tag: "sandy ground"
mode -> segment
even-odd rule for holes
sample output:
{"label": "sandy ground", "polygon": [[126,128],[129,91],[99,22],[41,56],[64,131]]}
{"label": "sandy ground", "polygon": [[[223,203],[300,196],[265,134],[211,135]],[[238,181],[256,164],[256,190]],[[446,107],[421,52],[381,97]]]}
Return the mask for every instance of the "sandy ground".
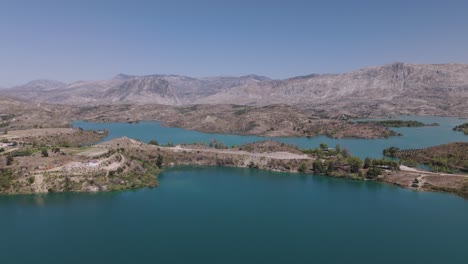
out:
{"label": "sandy ground", "polygon": [[205,152],[212,153],[227,154],[244,155],[258,157],[262,157],[269,158],[286,160],[291,159],[295,159],[314,160],[305,154],[301,155],[287,152],[276,152],[254,153],[245,151],[237,150],[215,149],[196,149],[186,148],[179,145],[173,147],[161,147],[161,149],[171,150],[177,152],[183,151],[192,152]]}
{"label": "sandy ground", "polygon": [[76,154],[78,155],[88,157],[98,157],[108,153],[108,149],[102,148],[91,148],[87,150],[79,153]]}
{"label": "sandy ground", "polygon": [[6,134],[0,135],[0,139],[5,139],[9,140],[27,137],[33,137],[49,135],[53,135],[61,133],[63,134],[76,132],[76,130],[72,128],[44,128],[42,129],[36,129],[18,130],[8,131],[8,134]]}
{"label": "sandy ground", "polygon": [[400,165],[400,169],[401,171],[405,171],[417,173],[428,175],[444,176],[448,176],[467,177],[468,179],[468,175],[462,174],[453,174],[441,173],[437,173],[421,170],[420,170],[406,166],[402,165]]}

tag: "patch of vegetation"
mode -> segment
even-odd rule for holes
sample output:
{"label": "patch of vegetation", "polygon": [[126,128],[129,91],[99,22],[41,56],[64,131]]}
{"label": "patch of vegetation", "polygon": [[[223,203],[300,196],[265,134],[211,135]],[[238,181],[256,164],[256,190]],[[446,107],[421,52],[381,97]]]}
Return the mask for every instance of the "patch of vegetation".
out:
{"label": "patch of vegetation", "polygon": [[305,162],[301,162],[300,166],[299,164],[298,172],[302,173],[306,173],[304,172],[308,171],[308,164]]}
{"label": "patch of vegetation", "polygon": [[222,142],[219,141],[215,139],[216,140],[212,140],[209,145],[210,148],[223,149],[228,149],[228,146],[227,146]]}
{"label": "patch of vegetation", "polygon": [[25,149],[23,150],[17,150],[12,152],[7,155],[13,157],[18,157],[31,156],[33,154],[33,150],[31,149]]}
{"label": "patch of vegetation", "polygon": [[245,114],[249,112],[249,109],[241,109],[236,111],[235,110],[234,115],[238,115],[237,116]]}
{"label": "patch of vegetation", "polygon": [[466,199],[468,199],[468,181],[467,182],[466,180],[460,188],[450,187],[446,187],[431,185],[432,184],[425,183],[424,187],[425,187],[432,190],[437,191],[452,193],[454,193]]}
{"label": "patch of vegetation", "polygon": [[353,173],[358,173],[363,164],[362,160],[357,157],[352,156],[348,158],[347,162],[350,167],[350,172]]}
{"label": "patch of vegetation", "polygon": [[156,161],[156,165],[158,168],[162,168],[164,158],[163,155],[159,154],[158,155]]}
{"label": "patch of vegetation", "polygon": [[41,156],[44,157],[48,157],[49,155],[47,149],[43,149],[41,152]]}
{"label": "patch of vegetation", "polygon": [[335,149],[336,150],[322,151],[327,148],[326,144],[322,144],[320,148],[304,150],[301,150],[305,153],[315,155],[319,157],[313,162],[312,167],[313,171],[317,174],[339,177],[346,177],[356,179],[365,179],[363,178],[374,179],[379,175],[381,175],[383,170],[399,170],[399,163],[395,161],[384,159],[376,159],[366,158],[363,162],[360,158],[351,155],[347,149],[342,149],[338,144]]}
{"label": "patch of vegetation", "polygon": [[10,188],[13,181],[13,171],[10,169],[0,169],[0,191],[2,192]]}
{"label": "patch of vegetation", "polygon": [[468,143],[452,143],[423,149],[413,150],[398,150],[394,156],[400,159],[403,164],[410,166],[414,166],[418,164],[423,164],[428,166],[431,171],[438,172],[455,173],[464,172],[468,172]]}
{"label": "patch of vegetation", "polygon": [[307,154],[311,154],[317,157],[312,166],[313,171],[318,174],[322,174],[332,176],[346,176],[350,177],[353,174],[359,174],[363,164],[362,160],[359,157],[351,156],[347,148],[343,149],[338,144],[335,149],[329,149],[327,143],[322,143],[319,148],[304,150],[301,151]]}
{"label": "patch of vegetation", "polygon": [[412,120],[382,120],[380,121],[360,121],[357,123],[367,123],[380,125],[386,127],[414,127],[433,126],[438,126],[440,125],[436,123],[430,124],[425,124],[421,122]]}
{"label": "patch of vegetation", "polygon": [[[315,173],[322,174],[326,172],[324,171],[328,171],[328,168],[325,169],[325,167],[321,160],[318,159],[314,161],[313,166],[313,170]],[[332,172],[335,170],[330,171]]]}
{"label": "patch of vegetation", "polygon": [[181,114],[186,114],[190,112],[196,111],[198,108],[198,106],[196,105],[192,105],[194,106],[184,107],[177,108],[177,111]]}
{"label": "patch of vegetation", "polygon": [[60,148],[52,148],[52,152],[55,153],[59,153],[60,152]]}
{"label": "patch of vegetation", "polygon": [[233,110],[234,109],[239,108],[243,108],[246,106],[242,105],[232,105]]}
{"label": "patch of vegetation", "polygon": [[369,169],[366,174],[366,178],[370,179],[374,179],[378,177],[378,176],[382,174],[382,169],[375,167],[373,167]]}
{"label": "patch of vegetation", "polygon": [[150,140],[148,143],[148,144],[153,145],[159,146],[159,144],[157,140]]}
{"label": "patch of vegetation", "polygon": [[468,135],[468,123],[465,123],[454,127],[453,129],[454,131],[458,131],[462,132],[466,135]]}
{"label": "patch of vegetation", "polygon": [[69,192],[73,191],[73,185],[69,177],[66,177],[64,181],[64,186],[63,188],[64,192]]}
{"label": "patch of vegetation", "polygon": [[5,120],[9,120],[13,118],[15,116],[11,114],[7,114],[5,115],[0,115],[0,120],[4,121]]}
{"label": "patch of vegetation", "polygon": [[70,142],[66,141],[63,141],[59,143],[58,146],[60,147],[67,148],[71,147],[71,146]]}
{"label": "patch of vegetation", "polygon": [[9,155],[8,154],[6,161],[6,165],[8,166],[13,164],[14,158],[13,156]]}
{"label": "patch of vegetation", "polygon": [[381,159],[370,159],[369,167],[375,167],[383,169],[395,170],[393,171],[399,170],[399,162],[383,158]]}
{"label": "patch of vegetation", "polygon": [[250,161],[250,163],[248,165],[249,168],[253,168],[258,169],[259,168],[258,164],[257,164],[252,161]]}
{"label": "patch of vegetation", "polygon": [[383,155],[389,157],[397,157],[397,153],[401,150],[397,147],[392,147],[394,146],[387,148],[386,147],[383,151]]}
{"label": "patch of vegetation", "polygon": [[146,187],[155,187],[157,184],[157,175],[160,170],[156,166],[152,165],[148,162],[139,162],[142,164],[138,168],[134,169],[127,173],[118,175],[114,174],[113,179],[113,183],[109,185],[109,191],[117,191],[124,190],[141,188]]}
{"label": "patch of vegetation", "polygon": [[338,143],[335,148],[336,149],[333,149],[329,148],[327,144],[323,141],[318,148],[302,149],[300,150],[305,154],[307,154],[315,156],[319,158],[323,158],[336,156],[340,154],[343,155],[343,152],[346,152],[347,150],[342,149],[340,145]]}
{"label": "patch of vegetation", "polygon": [[245,131],[249,131],[253,129],[258,126],[260,126],[254,121],[249,121],[247,125],[244,130]]}

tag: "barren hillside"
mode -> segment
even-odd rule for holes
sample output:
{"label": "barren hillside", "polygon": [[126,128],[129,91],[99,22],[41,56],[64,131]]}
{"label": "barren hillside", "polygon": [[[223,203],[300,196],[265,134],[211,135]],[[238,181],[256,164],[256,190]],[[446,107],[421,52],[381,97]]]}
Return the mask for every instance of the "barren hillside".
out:
{"label": "barren hillside", "polygon": [[139,76],[120,74],[111,80],[93,81],[82,81],[69,84],[44,80],[34,81],[22,86],[0,90],[0,95],[38,102],[75,105],[142,104],[182,105],[203,104],[230,104],[263,106],[277,104],[293,105],[312,113],[325,116],[335,116],[344,114],[365,116],[369,115],[378,116],[393,114],[451,115],[468,116],[468,64],[415,64],[395,63],[387,65],[362,69],[348,73],[338,74],[314,74],[282,80],[272,80],[263,76],[251,75],[239,77],[221,77],[197,78],[175,75],[157,75]]}

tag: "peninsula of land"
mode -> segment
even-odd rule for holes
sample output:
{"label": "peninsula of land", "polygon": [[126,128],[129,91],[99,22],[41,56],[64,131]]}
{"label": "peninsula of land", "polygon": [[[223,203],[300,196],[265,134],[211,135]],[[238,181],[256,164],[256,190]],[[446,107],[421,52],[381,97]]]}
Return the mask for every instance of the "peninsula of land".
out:
{"label": "peninsula of land", "polygon": [[[330,148],[324,144],[314,149],[299,149],[294,146],[274,141],[265,141],[229,148],[218,142],[209,145],[203,144],[159,146],[155,140],[149,144],[127,138],[118,138],[88,147],[78,147],[92,138],[98,140],[104,136],[104,132],[88,131],[73,129],[52,130],[48,129],[35,129],[24,131],[12,131],[11,134],[0,135],[2,143],[0,150],[0,193],[13,194],[56,192],[90,192],[123,190],[157,186],[157,176],[162,168],[177,166],[224,166],[253,168],[273,171],[305,173],[362,180],[380,181],[418,190],[451,192],[468,198],[468,175],[426,172],[404,166],[400,166],[397,162],[383,159],[367,159],[363,161],[338,146]],[[82,142],[70,142],[71,138],[81,138]]]}

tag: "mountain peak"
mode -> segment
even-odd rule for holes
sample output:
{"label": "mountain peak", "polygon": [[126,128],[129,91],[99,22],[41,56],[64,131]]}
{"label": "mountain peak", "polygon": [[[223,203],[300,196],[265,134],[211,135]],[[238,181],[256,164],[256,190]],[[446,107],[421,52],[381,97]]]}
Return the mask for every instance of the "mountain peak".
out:
{"label": "mountain peak", "polygon": [[111,79],[118,80],[123,80],[130,79],[136,77],[135,75],[130,75],[122,73],[120,73],[118,74]]}
{"label": "mountain peak", "polygon": [[244,78],[253,79],[260,81],[267,81],[271,80],[271,78],[264,76],[253,74],[248,74],[250,75],[245,75],[240,77],[240,78]]}
{"label": "mountain peak", "polygon": [[59,88],[66,86],[66,84],[58,81],[46,79],[37,79],[32,81],[31,81],[23,85],[15,87],[16,88],[21,87],[19,88],[26,89],[47,90],[49,90]]}

